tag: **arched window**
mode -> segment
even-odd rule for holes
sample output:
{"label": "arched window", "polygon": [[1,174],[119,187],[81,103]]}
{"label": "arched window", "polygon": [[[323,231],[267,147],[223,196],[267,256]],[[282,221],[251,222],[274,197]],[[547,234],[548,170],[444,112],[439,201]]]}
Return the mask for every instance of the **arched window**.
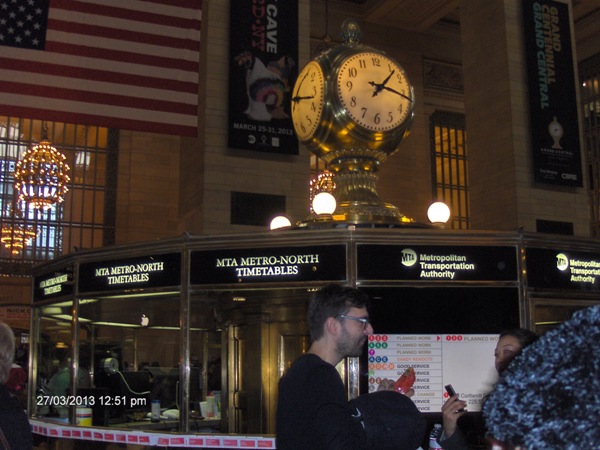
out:
{"label": "arched window", "polygon": [[450,207],[451,215],[448,226],[453,229],[470,229],[468,168],[468,162],[466,142],[465,119],[463,114],[443,112],[436,112],[430,116],[430,140],[432,171],[432,190],[435,201],[442,201]]}

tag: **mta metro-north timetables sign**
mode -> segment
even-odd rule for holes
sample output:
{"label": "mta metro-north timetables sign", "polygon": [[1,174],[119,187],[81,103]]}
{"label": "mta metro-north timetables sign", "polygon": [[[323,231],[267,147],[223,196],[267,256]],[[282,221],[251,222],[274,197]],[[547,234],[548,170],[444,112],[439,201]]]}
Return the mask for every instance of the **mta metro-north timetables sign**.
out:
{"label": "mta metro-north timetables sign", "polygon": [[413,386],[415,393],[412,399],[421,412],[440,412],[443,404],[448,397],[443,387],[450,383],[463,401],[467,402],[467,409],[471,412],[480,411],[483,398],[490,391],[498,378],[494,366],[494,352],[499,335],[447,334],[406,335],[402,334],[375,334],[368,337],[368,374],[369,392],[376,391],[381,380],[386,378],[397,380],[408,367],[414,367],[416,380]]}

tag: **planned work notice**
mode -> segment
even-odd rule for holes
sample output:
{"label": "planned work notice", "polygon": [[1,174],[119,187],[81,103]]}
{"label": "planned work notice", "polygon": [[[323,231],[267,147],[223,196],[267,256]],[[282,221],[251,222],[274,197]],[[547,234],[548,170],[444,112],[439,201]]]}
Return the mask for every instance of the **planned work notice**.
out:
{"label": "planned work notice", "polygon": [[416,378],[413,388],[415,393],[412,399],[421,412],[440,412],[442,405],[448,397],[444,389],[444,385],[451,384],[462,400],[466,401],[468,410],[473,412],[481,410],[481,402],[496,381],[496,375],[494,367],[494,350],[498,339],[498,335],[443,334],[406,335],[401,334],[375,334],[369,336],[368,349],[369,392],[376,391],[381,380],[386,378],[397,380],[408,367],[414,367]]}

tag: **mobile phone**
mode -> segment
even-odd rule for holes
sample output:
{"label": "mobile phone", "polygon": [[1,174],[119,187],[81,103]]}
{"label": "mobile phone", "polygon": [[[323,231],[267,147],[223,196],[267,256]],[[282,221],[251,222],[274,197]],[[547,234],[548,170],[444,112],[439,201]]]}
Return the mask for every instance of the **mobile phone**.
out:
{"label": "mobile phone", "polygon": [[456,395],[456,392],[451,384],[447,384],[449,385],[445,385],[445,389],[449,396],[451,397],[454,395]]}
{"label": "mobile phone", "polygon": [[[447,384],[449,385],[445,385],[445,389],[449,396],[450,397],[456,395],[456,392],[451,384]],[[458,412],[462,412],[465,410],[464,408],[457,411]]]}

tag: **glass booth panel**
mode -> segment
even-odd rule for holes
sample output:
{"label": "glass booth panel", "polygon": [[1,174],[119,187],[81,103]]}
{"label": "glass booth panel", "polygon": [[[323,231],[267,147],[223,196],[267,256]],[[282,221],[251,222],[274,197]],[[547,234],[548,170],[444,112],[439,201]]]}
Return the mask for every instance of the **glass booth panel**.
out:
{"label": "glass booth panel", "polygon": [[[33,402],[33,413],[45,418],[49,418],[67,423],[69,414],[69,403],[76,402],[71,397],[71,375],[74,362],[73,357],[73,349],[72,316],[73,302],[68,301],[42,307],[39,313],[40,320],[39,335],[36,340],[33,365],[35,372],[34,378],[36,382],[35,391],[35,398]],[[81,352],[77,373],[78,386],[91,386],[91,376],[88,356]],[[84,328],[79,330],[78,340],[87,340],[87,332]]]}
{"label": "glass booth panel", "polygon": [[[181,298],[179,293],[162,293],[141,296],[129,295],[79,299],[77,305],[70,301],[36,307],[36,312],[39,322],[39,336],[35,338],[34,373],[36,400],[31,402],[31,415],[47,420],[84,425],[159,430],[181,431],[183,425],[191,431],[211,425],[217,428],[220,420],[221,364],[221,325],[215,299],[200,295],[191,299],[191,313],[185,320],[189,320],[189,338],[185,346],[189,359],[189,383],[186,390],[181,375],[184,358],[180,312]],[[201,415],[201,402],[216,399],[211,422]],[[151,416],[152,402],[158,402],[160,413],[157,418]],[[77,310],[77,336],[73,335],[73,312]],[[73,383],[70,376],[77,365],[77,382]],[[180,419],[180,412],[185,410],[190,422]],[[181,401],[189,402],[189,408],[182,408]],[[72,348],[78,346],[77,352]]]}
{"label": "glass booth panel", "polygon": [[592,306],[598,303],[596,301],[568,299],[531,299],[531,313],[532,321],[535,327],[534,331],[539,335],[541,335],[559,325],[563,322],[570,319],[575,311]]}
{"label": "glass booth panel", "polygon": [[166,429],[178,429],[178,416],[175,412],[164,415],[165,411],[176,410],[179,388],[180,334],[179,321],[180,300],[178,295],[140,297],[129,296],[95,299],[81,299],[79,307],[79,328],[85,330],[84,339],[80,339],[80,366],[89,363],[92,381],[89,386],[79,385],[77,395],[88,400],[88,406],[92,411],[92,424],[102,426],[129,426],[133,423],[144,424],[151,421],[149,416],[153,399],[160,402],[161,416],[170,419],[164,424]]}

